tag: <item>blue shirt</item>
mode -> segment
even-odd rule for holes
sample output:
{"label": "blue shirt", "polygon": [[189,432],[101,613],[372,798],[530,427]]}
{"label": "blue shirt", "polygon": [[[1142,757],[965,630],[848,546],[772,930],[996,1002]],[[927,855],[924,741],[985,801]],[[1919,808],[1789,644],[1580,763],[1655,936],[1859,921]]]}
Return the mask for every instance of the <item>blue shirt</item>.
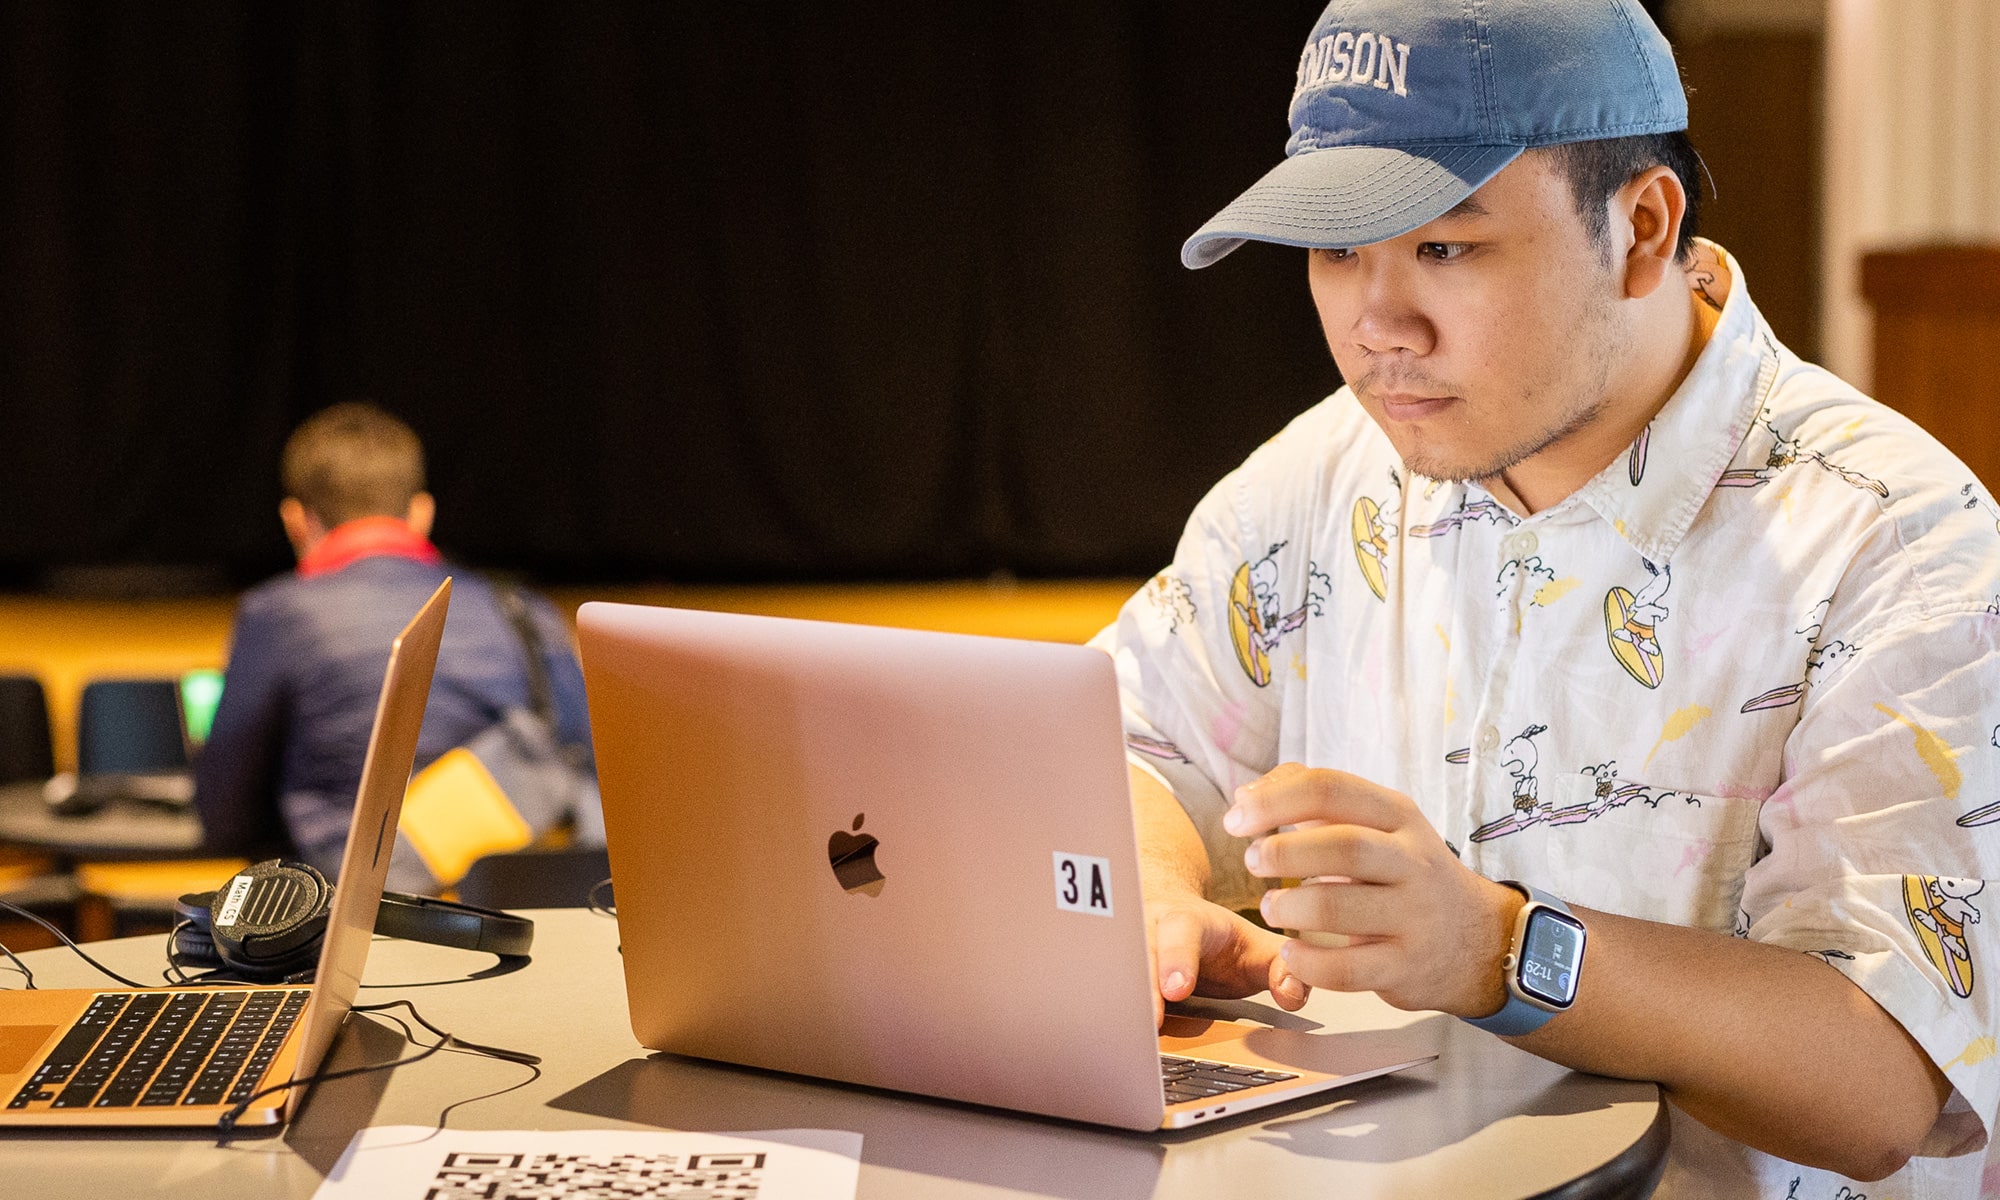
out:
{"label": "blue shirt", "polygon": [[[210,735],[196,763],[196,804],[209,850],[219,853],[291,852],[330,874],[338,867],[392,640],[451,569],[394,555],[376,555],[309,579],[288,573],[247,592],[239,603],[222,697]],[[417,770],[494,724],[507,709],[529,707],[526,650],[486,579],[460,571],[457,577],[416,756]],[[589,732],[584,688],[569,629],[552,605],[537,597],[526,597],[540,636],[562,743],[589,749]]]}

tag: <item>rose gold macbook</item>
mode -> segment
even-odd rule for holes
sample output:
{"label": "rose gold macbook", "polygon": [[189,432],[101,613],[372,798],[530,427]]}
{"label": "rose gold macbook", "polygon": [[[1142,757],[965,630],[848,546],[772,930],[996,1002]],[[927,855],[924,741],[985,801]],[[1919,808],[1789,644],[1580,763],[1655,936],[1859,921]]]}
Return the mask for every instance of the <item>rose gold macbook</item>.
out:
{"label": "rose gold macbook", "polygon": [[592,602],[579,611],[579,634],[617,898],[629,1003],[636,1039],[651,1049],[1132,1129],[1185,1126],[1404,1068],[1435,1057],[1428,1049],[1384,1039],[1215,1023],[1164,1043],[1156,1029],[1113,663],[1087,647]]}
{"label": "rose gold macbook", "polygon": [[247,1101],[235,1125],[268,1125],[284,1121],[302,1099],[303,1086],[274,1090],[272,1085],[313,1076],[352,1006],[367,957],[448,609],[451,580],[443,582],[393,642],[367,749],[348,840],[311,986],[205,986],[137,991],[81,989],[0,990],[0,1126],[209,1126]]}

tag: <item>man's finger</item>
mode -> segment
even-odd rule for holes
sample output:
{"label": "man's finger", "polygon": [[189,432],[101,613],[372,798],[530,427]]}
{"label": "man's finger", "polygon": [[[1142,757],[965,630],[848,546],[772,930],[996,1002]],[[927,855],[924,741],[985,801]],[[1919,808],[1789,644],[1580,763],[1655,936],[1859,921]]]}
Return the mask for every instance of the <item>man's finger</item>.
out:
{"label": "man's finger", "polygon": [[1151,1001],[1156,1028],[1164,1025],[1164,999],[1159,995],[1158,978],[1159,980],[1156,922],[1149,922],[1147,930],[1147,942],[1146,947],[1149,976],[1154,982],[1154,986],[1151,990]]}
{"label": "man's finger", "polygon": [[1287,1011],[1296,1011],[1303,1007],[1309,995],[1309,986],[1292,974],[1281,953],[1272,955],[1268,973],[1268,990],[1281,1008]]}
{"label": "man's finger", "polygon": [[1385,831],[1397,830],[1407,821],[1409,802],[1398,793],[1348,773],[1322,769],[1310,770],[1289,764],[1237,789],[1222,824],[1237,837],[1253,837],[1290,825],[1319,821],[1358,825]]}
{"label": "man's finger", "polygon": [[1200,976],[1204,936],[1203,924],[1195,914],[1186,909],[1171,909],[1161,915],[1155,926],[1155,980],[1160,997],[1170,1001],[1183,1000],[1193,993]]}
{"label": "man's finger", "polygon": [[1407,914],[1401,913],[1395,889],[1375,884],[1351,882],[1343,883],[1308,883],[1297,887],[1267,891],[1260,902],[1263,919],[1273,927],[1334,933],[1363,937],[1380,937],[1398,933]]}
{"label": "man's finger", "polygon": [[1400,949],[1392,942],[1360,942],[1342,947],[1315,946],[1296,940],[1285,942],[1281,955],[1286,970],[1302,982],[1314,987],[1343,992],[1379,991],[1393,987]]}
{"label": "man's finger", "polygon": [[1406,881],[1412,873],[1412,862],[1394,835],[1357,825],[1337,824],[1272,833],[1255,840],[1245,852],[1245,866],[1252,875],[1268,879],[1336,876],[1372,883],[1394,884]]}

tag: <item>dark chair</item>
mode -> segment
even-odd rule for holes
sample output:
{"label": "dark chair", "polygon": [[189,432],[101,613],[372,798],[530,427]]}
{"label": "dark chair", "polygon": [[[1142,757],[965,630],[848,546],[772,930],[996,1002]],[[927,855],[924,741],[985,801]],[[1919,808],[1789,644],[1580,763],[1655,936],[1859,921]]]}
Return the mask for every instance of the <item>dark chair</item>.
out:
{"label": "dark chair", "polygon": [[[593,887],[611,877],[607,851],[603,848],[568,847],[556,849],[533,849],[484,856],[473,863],[456,887],[457,898],[464,902],[492,909],[589,907]],[[600,902],[610,904],[609,887],[597,896]]]}
{"label": "dark chair", "polygon": [[171,678],[94,680],[83,688],[78,718],[78,770],[80,775],[131,775],[186,771],[190,766],[180,710],[177,681]]}
{"label": "dark chair", "polygon": [[[78,768],[73,792],[65,798],[52,793],[49,799],[57,812],[88,812],[107,804],[146,802],[184,808],[192,802],[193,778],[176,677],[92,680],[82,690],[77,722]],[[78,886],[77,927],[84,941],[166,929],[174,920],[174,901],[180,894],[212,888],[242,867],[241,859],[137,862],[85,862],[75,869]]]}
{"label": "dark chair", "polygon": [[[115,801],[142,800],[184,808],[192,802],[193,780],[188,743],[180,707],[178,680],[171,677],[91,680],[82,691],[77,723],[78,763],[74,779],[51,784],[49,801],[58,813],[84,813]],[[66,793],[59,784],[69,783]]]}
{"label": "dark chair", "polygon": [[44,690],[39,680],[31,676],[0,676],[0,784],[47,779],[54,773],[51,729]]}
{"label": "dark chair", "polygon": [[[0,676],[0,785],[44,781],[54,774],[52,738],[45,693],[38,678],[21,675]],[[59,924],[73,924],[76,884],[52,856],[0,845],[0,898]],[[19,948],[47,944],[40,930],[7,914],[0,914],[0,924],[6,927],[6,938]]]}

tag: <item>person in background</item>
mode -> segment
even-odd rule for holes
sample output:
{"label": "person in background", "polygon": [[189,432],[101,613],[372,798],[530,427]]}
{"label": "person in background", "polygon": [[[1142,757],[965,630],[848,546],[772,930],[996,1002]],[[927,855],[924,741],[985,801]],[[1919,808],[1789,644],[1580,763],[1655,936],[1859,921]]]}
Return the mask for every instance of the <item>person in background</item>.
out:
{"label": "person in background", "polygon": [[1672,1143],[1659,1196],[1799,1200],[1996,1195],[2000,1170],[1990,1139],[2000,1100],[2000,920],[1983,920],[2000,855],[2000,558],[1987,489],[1928,433],[1783,347],[1754,305],[1744,264],[1696,232],[1700,177],[1673,51],[1634,0],[1336,0],[1311,34],[1298,67],[1287,157],[1185,244],[1183,263],[1204,268],[1249,239],[1292,245],[1345,386],[1263,445],[1196,508],[1173,560],[1100,638],[1119,670],[1158,987],[1164,1000],[1265,991],[1295,1010],[1312,987],[1376,992],[1396,1007],[1447,1012],[1561,1065],[1660,1084],[1671,1106]]}
{"label": "person in background", "polygon": [[[280,520],[298,559],[297,569],[246,592],[236,612],[222,698],[196,767],[195,801],[209,850],[216,853],[293,856],[333,876],[343,849],[391,642],[405,623],[448,574],[455,588],[416,755],[417,771],[531,702],[527,640],[504,610],[502,594],[483,577],[450,567],[429,539],[436,507],[426,488],[423,448],[410,426],[367,402],[345,402],[326,408],[300,425],[283,448]],[[547,600],[514,592],[524,602],[547,677],[557,740],[581,767],[589,766],[589,736],[584,686],[567,625]],[[580,836],[601,841],[601,816],[596,811],[575,813]],[[391,885],[413,890],[410,866],[399,862]]]}

